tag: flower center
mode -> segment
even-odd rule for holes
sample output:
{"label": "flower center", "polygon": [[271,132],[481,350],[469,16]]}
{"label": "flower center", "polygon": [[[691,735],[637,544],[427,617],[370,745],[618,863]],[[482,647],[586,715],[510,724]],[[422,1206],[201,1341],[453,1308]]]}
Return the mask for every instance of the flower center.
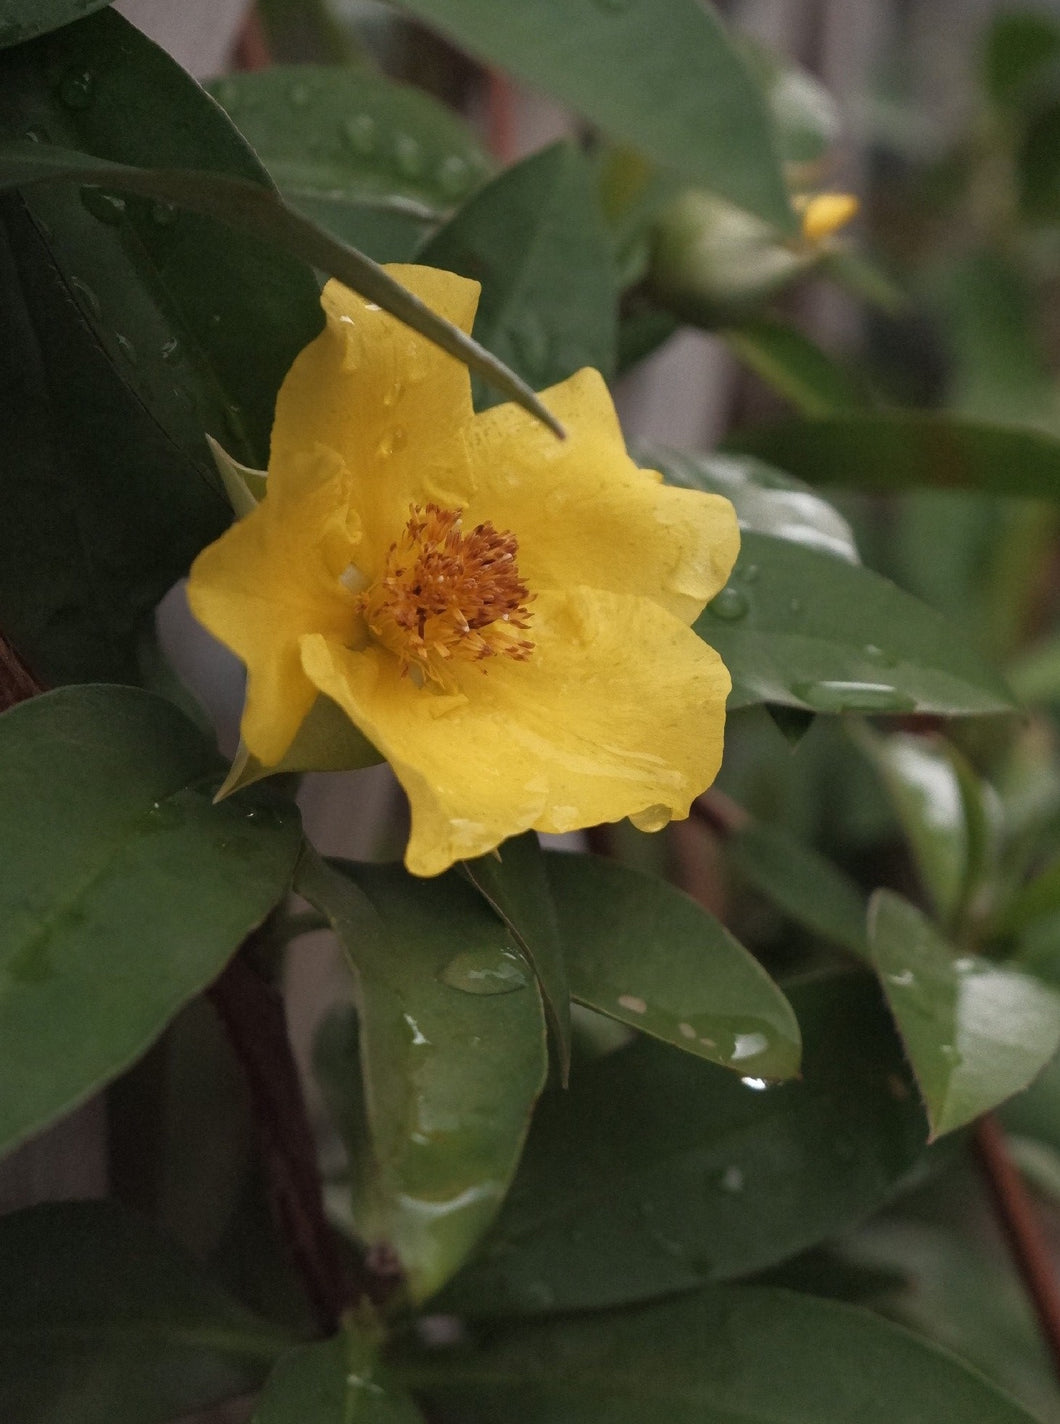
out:
{"label": "flower center", "polygon": [[477,661],[500,655],[526,661],[534,645],[516,634],[529,626],[531,593],[520,577],[516,561],[518,546],[514,534],[499,531],[490,523],[482,523],[466,534],[461,531],[461,512],[429,504],[425,507],[410,505],[410,517],[400,538],[390,546],[382,574],[360,597],[360,609],[373,636],[400,658],[403,673],[415,667],[426,678],[442,683],[441,665],[450,661]]}

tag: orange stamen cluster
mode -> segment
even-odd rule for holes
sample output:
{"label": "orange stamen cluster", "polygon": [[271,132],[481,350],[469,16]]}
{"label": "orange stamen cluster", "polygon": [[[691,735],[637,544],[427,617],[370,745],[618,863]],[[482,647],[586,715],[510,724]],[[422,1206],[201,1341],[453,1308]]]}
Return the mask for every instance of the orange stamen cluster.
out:
{"label": "orange stamen cluster", "polygon": [[361,595],[361,610],[371,633],[400,658],[403,672],[417,666],[427,678],[442,683],[441,666],[450,661],[478,661],[501,654],[520,661],[528,659],[534,643],[515,635],[529,626],[530,591],[520,577],[516,561],[518,542],[511,532],[500,532],[490,523],[482,523],[466,534],[461,531],[461,512],[429,504],[424,508],[410,505],[410,517],[401,537],[390,546],[382,575]]}

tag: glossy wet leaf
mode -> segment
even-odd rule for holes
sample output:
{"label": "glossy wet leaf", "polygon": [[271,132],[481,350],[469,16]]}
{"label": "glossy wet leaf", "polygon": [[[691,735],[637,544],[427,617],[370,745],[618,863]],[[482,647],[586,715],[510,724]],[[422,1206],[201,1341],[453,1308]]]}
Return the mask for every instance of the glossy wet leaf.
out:
{"label": "glossy wet leaf", "polygon": [[794,1076],[800,1068],[800,1030],[788,1001],[758,963],[715,918],[685,894],[661,880],[614,862],[589,856],[553,852],[546,859],[574,998],[587,1006],[693,1054],[746,1076],[778,1081]]}
{"label": "glossy wet leaf", "polygon": [[747,530],[742,534],[741,553],[729,583],[700,616],[695,629],[722,657],[734,680],[729,709],[761,701],[820,712],[987,714],[1011,709],[1012,703],[1002,679],[959,632],[940,615],[875,572],[800,544]]}
{"label": "glossy wet leaf", "polygon": [[870,903],[869,925],[871,953],[921,1091],[934,1137],[961,1127],[1024,1088],[1052,1058],[1060,1044],[1060,994],[1028,975],[975,956],[957,957],[926,918],[915,907],[891,891],[877,891]]}
{"label": "glossy wet leaf", "polygon": [[866,904],[859,886],[834,863],[778,826],[756,823],[724,840],[726,858],[750,884],[794,921],[827,940],[862,958],[867,957]]}
{"label": "glossy wet leaf", "polygon": [[604,130],[786,230],[794,226],[778,157],[776,136],[767,101],[743,56],[712,7],[688,0],[524,0],[517,6],[498,6],[495,0],[404,0],[404,8],[443,32],[470,53],[559,98]]}
{"label": "glossy wet leaf", "polygon": [[[612,246],[596,196],[593,170],[587,159],[570,144],[558,144],[510,168],[472,198],[422,249],[417,260],[480,281],[483,287],[474,329],[475,337],[540,391],[560,381],[590,365],[610,376],[615,365],[617,288],[612,262]],[[476,405],[491,405],[496,398],[477,382]]]}
{"label": "glossy wet leaf", "polygon": [[408,261],[427,234],[489,174],[492,164],[470,128],[454,112],[425,93],[361,66],[278,65],[261,71],[227,76],[212,86],[212,92],[254,148],[286,199],[298,210],[379,261]]}
{"label": "glossy wet leaf", "polygon": [[36,36],[67,25],[109,4],[111,0],[3,0],[0,4],[0,48],[22,44]]}
{"label": "glossy wet leaf", "polygon": [[462,864],[463,872],[504,922],[537,976],[555,1042],[561,1075],[565,1081],[570,1066],[570,991],[564,952],[546,864],[536,833],[528,832],[505,841],[496,852]]}
{"label": "glossy wet leaf", "polygon": [[968,763],[958,750],[941,738],[898,733],[883,738],[862,727],[856,739],[880,776],[908,842],[923,882],[941,919],[948,923],[955,917],[977,885],[987,857],[990,834],[984,801],[985,791]]}
{"label": "glossy wet leaf", "polygon": [[830,356],[797,328],[774,319],[759,318],[722,328],[719,334],[740,361],[777,393],[803,414],[816,416],[863,408],[868,403],[866,391],[848,369]]}
{"label": "glossy wet leaf", "polygon": [[[533,1105],[544,1082],[547,1064],[543,1011],[533,974],[502,922],[457,872],[425,881],[411,876],[403,868],[303,859],[296,888],[329,917],[355,974],[360,1018],[360,1067],[366,1095],[370,1141],[351,1144],[351,1157],[359,1165],[353,1212],[357,1230],[368,1243],[388,1243],[397,1253],[415,1298],[421,1299],[438,1289],[466,1258],[495,1214],[517,1162]],[[359,1092],[355,1068],[351,1065],[350,1092]]]}
{"label": "glossy wet leaf", "polygon": [[140,1218],[105,1200],[42,1205],[8,1215],[0,1223],[0,1418],[24,1424],[161,1424],[255,1388],[275,1359],[296,1340],[289,1334],[246,1311],[212,1281],[199,1263]]}
{"label": "glossy wet leaf", "polygon": [[380,1369],[372,1342],[358,1335],[351,1326],[331,1339],[302,1347],[282,1357],[269,1377],[252,1415],[252,1424],[423,1424],[423,1416],[407,1393]]}
{"label": "glossy wet leaf", "polygon": [[1053,499],[1060,499],[1060,438],[1040,431],[945,414],[892,412],[857,415],[843,414],[771,424],[740,432],[728,442],[731,448],[756,455],[813,484],[855,485],[865,489],[898,490],[924,486]]}
{"label": "glossy wet leaf", "polygon": [[210,804],[219,769],[214,751],[174,705],[151,694],[128,688],[64,688],[20,704],[0,717],[0,834],[5,846],[0,912],[5,928],[0,963],[0,1144],[6,1149],[79,1103],[141,1055],[183,1004],[215,978],[244,938],[285,894],[302,840],[296,810],[273,794],[260,791],[218,807]]}
{"label": "glossy wet leaf", "polygon": [[922,1152],[928,1129],[875,983],[866,976],[839,976],[793,987],[789,993],[804,1035],[803,1078],[779,1087],[739,1079],[645,1037],[579,1068],[567,1093],[549,1094],[541,1101],[513,1190],[481,1252],[440,1298],[438,1307],[479,1317],[587,1309],[640,1300],[764,1269],[852,1225],[885,1201]]}
{"label": "glossy wet leaf", "polygon": [[137,194],[216,219],[245,234],[282,249],[338,279],[431,340],[560,434],[562,429],[527,385],[479,344],[431,310],[369,257],[339,241],[291,208],[269,189],[218,173],[168,168],[143,168],[108,162],[55,146],[16,140],[0,143],[0,190],[73,180],[90,188],[104,184],[108,190]]}
{"label": "glossy wet leaf", "polygon": [[640,442],[634,447],[639,464],[661,471],[667,483],[723,495],[733,503],[742,530],[781,539],[855,563],[861,562],[852,529],[840,512],[809,485],[768,464],[749,456],[681,451],[653,443]]}
{"label": "glossy wet leaf", "polygon": [[732,1287],[703,1291],[632,1310],[497,1332],[480,1349],[422,1354],[403,1363],[403,1377],[465,1424],[489,1424],[505,1415],[506,1402],[518,1397],[520,1424],[642,1424],[649,1419],[665,1419],[674,1424],[876,1424],[916,1424],[945,1419],[948,1424],[1035,1424],[1032,1415],[949,1353],[865,1310],[769,1288]]}

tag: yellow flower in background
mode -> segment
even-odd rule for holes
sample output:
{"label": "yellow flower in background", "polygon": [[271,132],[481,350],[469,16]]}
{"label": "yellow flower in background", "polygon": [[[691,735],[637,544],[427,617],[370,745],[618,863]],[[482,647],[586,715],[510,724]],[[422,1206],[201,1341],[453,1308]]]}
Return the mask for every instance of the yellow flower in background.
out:
{"label": "yellow flower in background", "polygon": [[[241,729],[247,751],[267,768],[279,765],[319,695],[332,699],[391,765],[409,797],[412,821],[405,863],[414,874],[435,875],[459,859],[479,856],[526,828],[558,833],[631,815],[648,829],[688,814],[689,804],[713,779],[720,763],[728,675],[719,658],[688,626],[726,581],[739,547],[734,511],[722,497],[667,486],[629,459],[604,380],[588,369],[546,392],[543,399],[569,432],[563,442],[514,404],[474,414],[466,367],[390,316],[332,280],[323,293],[326,328],[297,358],[278,396],[265,498],[199,556],[191,571],[188,599],[197,618],[244,661],[249,679]],[[469,332],[477,303],[478,284],[427,267],[393,266],[391,274],[439,313]]]}

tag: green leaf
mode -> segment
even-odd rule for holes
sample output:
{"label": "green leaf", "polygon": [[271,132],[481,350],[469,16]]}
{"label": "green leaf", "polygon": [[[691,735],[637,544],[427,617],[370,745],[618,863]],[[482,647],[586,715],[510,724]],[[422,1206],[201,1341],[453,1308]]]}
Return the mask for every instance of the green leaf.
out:
{"label": "green leaf", "polygon": [[18,705],[0,717],[0,833],[6,849],[0,908],[5,930],[0,960],[0,1145],[7,1149],[80,1102],[142,1054],[182,1005],[205,987],[286,890],[301,841],[297,812],[290,804],[264,793],[212,807],[216,754],[171,703],[132,688],[88,687],[57,690]]}
{"label": "green leaf", "polygon": [[505,1415],[507,1401],[518,1398],[520,1424],[638,1424],[664,1418],[674,1424],[846,1424],[915,1424],[944,1419],[950,1424],[1035,1424],[1023,1408],[953,1356],[860,1308],[765,1288],[727,1287],[627,1311],[498,1332],[479,1350],[424,1353],[407,1361],[399,1372],[415,1388],[454,1411],[463,1424],[489,1424]]}
{"label": "green leaf", "polygon": [[44,1205],[8,1215],[0,1223],[0,1417],[25,1424],[160,1424],[254,1388],[278,1356],[296,1339],[246,1311],[207,1277],[198,1263],[138,1218],[103,1200]]}
{"label": "green leaf", "polygon": [[794,986],[790,995],[804,1033],[803,1079],[770,1090],[760,1079],[740,1080],[645,1037],[580,1068],[566,1094],[548,1095],[540,1103],[515,1185],[482,1252],[440,1298],[439,1307],[478,1317],[588,1309],[642,1299],[764,1269],[850,1226],[885,1201],[922,1152],[927,1129],[891,1024],[870,977],[838,976]]}
{"label": "green leaf", "polygon": [[999,106],[1020,109],[1033,94],[1038,85],[1060,61],[1060,27],[1047,15],[1018,10],[1013,13],[1000,13],[993,18],[986,33],[982,56],[982,75],[989,97]]}
{"label": "green leaf", "polygon": [[545,860],[535,833],[529,832],[506,841],[496,852],[462,864],[464,873],[503,921],[537,976],[550,1026],[554,1034],[561,1077],[565,1083],[569,1072],[571,1039],[570,994],[565,958]]}
{"label": "green leaf", "polygon": [[214,95],[253,146],[287,201],[308,217],[377,260],[409,261],[425,236],[490,173],[491,162],[469,127],[452,111],[428,95],[365,68],[300,65],[228,76],[211,86]]}
{"label": "green leaf", "polygon": [[825,713],[856,712],[913,712],[960,716],[1011,710],[1012,701],[1001,678],[942,616],[873,571],[785,539],[745,531],[738,563],[727,587],[709,604],[694,628],[720,654],[733,678],[729,709],[764,701]]}
{"label": "green leaf", "polygon": [[[395,1250],[416,1300],[432,1294],[458,1268],[494,1216],[516,1166],[534,1103],[544,1082],[547,1065],[543,1012],[532,974],[505,927],[457,872],[430,880],[415,879],[399,866],[327,865],[313,858],[302,861],[296,888],[330,919],[357,979],[360,1020],[360,1051],[371,1141],[352,1145],[353,1161],[371,1151],[370,1167],[355,1188],[354,1216],[358,1233],[369,1243],[385,1243]],[[350,1092],[356,1091],[355,1072],[350,1071]]]}
{"label": "green leaf", "polygon": [[964,1125],[1026,1087],[1060,1047],[1060,994],[1030,976],[975,956],[957,957],[925,917],[916,908],[891,891],[877,891],[870,902],[869,930],[872,955],[922,1093],[934,1138]]}
{"label": "green leaf", "polygon": [[867,403],[866,393],[847,367],[840,364],[795,327],[775,319],[759,318],[722,328],[718,333],[737,357],[775,391],[806,416],[821,416],[862,409]]}
{"label": "green leaf", "polygon": [[0,48],[22,44],[45,32],[63,27],[109,4],[111,0],[0,0]]}
{"label": "green leaf", "polygon": [[724,841],[726,857],[749,883],[795,922],[861,958],[867,958],[866,903],[858,886],[836,865],[777,826],[754,823]]}
{"label": "green leaf", "polygon": [[862,727],[857,734],[857,741],[879,774],[909,843],[922,880],[942,921],[952,924],[980,883],[988,853],[989,834],[983,789],[974,771],[957,749],[941,738],[900,733],[883,738]]}
{"label": "green leaf", "polygon": [[425,336],[536,416],[559,436],[563,429],[527,385],[483,347],[434,312],[367,256],[335,239],[293,210],[270,190],[217,173],[171,168],[141,168],[106,162],[66,149],[38,143],[14,141],[0,143],[0,191],[68,179],[150,197],[220,220],[238,231],[279,247],[324,270]]}
{"label": "green leaf", "polygon": [[629,0],[601,4],[594,0],[525,0],[517,6],[498,6],[495,0],[401,0],[404,7],[478,57],[567,102],[603,130],[639,148],[660,163],[674,167],[786,231],[795,227],[780,167],[776,138],[766,99],[714,9],[694,0]]}
{"label": "green leaf", "polygon": [[823,158],[829,149],[841,136],[841,120],[837,103],[827,89],[805,69],[782,56],[744,37],[740,43],[752,69],[765,91],[779,136],[782,160],[787,164],[812,164]]}
{"label": "green leaf", "polygon": [[727,454],[701,454],[643,442],[634,447],[638,462],[661,471],[667,483],[723,495],[733,503],[742,530],[782,539],[855,563],[861,562],[850,523],[836,509],[807,484],[753,457]]}
{"label": "green leaf", "polygon": [[[571,144],[559,144],[531,156],[502,174],[469,201],[422,249],[417,260],[481,281],[483,290],[474,330],[479,340],[538,389],[545,389],[585,366],[597,367],[607,377],[614,371],[617,334],[617,294],[611,243],[595,194],[593,169]],[[477,405],[491,404],[482,389],[475,391]]]}
{"label": "green leaf", "polygon": [[856,415],[845,414],[780,423],[740,432],[727,443],[735,450],[756,455],[816,485],[835,483],[874,489],[906,489],[920,485],[981,490],[988,493],[1060,499],[1060,439],[1036,430],[947,415],[903,412]]}
{"label": "green leaf", "polygon": [[423,1424],[423,1417],[408,1394],[379,1370],[372,1342],[357,1335],[352,1328],[326,1341],[305,1346],[282,1357],[270,1376],[253,1415],[252,1424],[355,1424]]}
{"label": "green leaf", "polygon": [[715,918],[689,897],[662,881],[614,862],[582,855],[551,853],[546,857],[574,998],[589,1007],[702,1058],[742,1074],[775,1081],[792,1077],[799,1071],[801,1043],[799,1029],[790,1005],[762,968]]}

